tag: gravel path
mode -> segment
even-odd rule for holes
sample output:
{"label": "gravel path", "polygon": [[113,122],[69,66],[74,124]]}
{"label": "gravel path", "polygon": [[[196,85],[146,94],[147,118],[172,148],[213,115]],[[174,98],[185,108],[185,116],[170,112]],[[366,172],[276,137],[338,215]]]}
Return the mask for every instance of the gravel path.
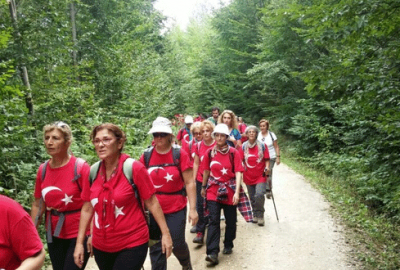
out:
{"label": "gravel path", "polygon": [[[266,226],[260,227],[255,224],[247,224],[242,217],[238,214],[237,238],[234,242],[235,246],[231,255],[219,255],[220,264],[212,268],[224,270],[240,269],[275,270],[299,270],[303,269],[328,270],[356,269],[346,255],[351,250],[345,243],[341,227],[336,223],[329,213],[329,205],[320,194],[307,183],[302,176],[297,174],[285,165],[281,164],[274,169],[274,193],[280,221],[276,221],[272,200],[266,200]],[[200,247],[191,242],[195,235],[189,232],[190,226],[187,226],[186,233],[187,241],[189,245],[194,269],[207,269],[205,258],[205,246]],[[168,260],[168,269],[181,269],[176,257],[172,256]],[[98,269],[92,259],[86,269],[93,270]],[[144,266],[146,270],[151,269],[148,256]],[[223,221],[221,227],[223,231],[225,226]],[[224,248],[221,239],[221,250]]]}

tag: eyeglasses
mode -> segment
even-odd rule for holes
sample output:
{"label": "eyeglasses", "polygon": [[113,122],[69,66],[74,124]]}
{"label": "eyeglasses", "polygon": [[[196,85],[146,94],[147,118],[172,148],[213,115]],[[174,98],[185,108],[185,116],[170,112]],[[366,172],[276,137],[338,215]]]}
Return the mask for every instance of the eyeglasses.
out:
{"label": "eyeglasses", "polygon": [[93,140],[93,144],[97,146],[101,144],[99,143],[103,143],[103,145],[110,145],[113,140],[112,138],[106,138],[102,139],[97,139]]}
{"label": "eyeglasses", "polygon": [[195,136],[201,135],[201,133],[200,132],[196,132],[192,134]]}
{"label": "eyeglasses", "polygon": [[153,133],[153,136],[154,138],[159,137],[164,138],[168,136],[170,134],[166,133]]}

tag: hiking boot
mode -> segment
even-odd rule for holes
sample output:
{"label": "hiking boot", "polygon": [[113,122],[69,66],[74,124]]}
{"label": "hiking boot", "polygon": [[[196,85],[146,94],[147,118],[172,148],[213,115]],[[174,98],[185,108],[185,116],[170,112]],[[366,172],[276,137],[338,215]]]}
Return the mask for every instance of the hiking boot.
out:
{"label": "hiking boot", "polygon": [[196,225],[194,226],[190,229],[190,233],[197,233],[197,229]]}
{"label": "hiking boot", "polygon": [[193,270],[191,263],[189,262],[190,263],[186,266],[184,266],[183,265],[182,270]]}
{"label": "hiking boot", "polygon": [[259,217],[261,218],[258,218],[258,226],[264,226],[265,224],[264,218],[263,217]]}
{"label": "hiking boot", "polygon": [[212,265],[217,265],[219,263],[218,256],[219,255],[213,254],[209,254],[211,255],[207,255],[205,260],[209,262],[211,262]]}
{"label": "hiking boot", "polygon": [[272,195],[272,194],[271,190],[266,190],[266,197],[267,199],[271,199]]}
{"label": "hiking boot", "polygon": [[258,223],[258,217],[254,216],[253,217],[253,223]]}
{"label": "hiking boot", "polygon": [[204,244],[203,240],[204,242],[204,237],[203,233],[199,232],[198,232],[196,236],[193,240],[193,243],[195,243],[203,245]]}
{"label": "hiking boot", "polygon": [[225,247],[223,250],[223,254],[232,254],[233,250],[232,252],[232,247]]}

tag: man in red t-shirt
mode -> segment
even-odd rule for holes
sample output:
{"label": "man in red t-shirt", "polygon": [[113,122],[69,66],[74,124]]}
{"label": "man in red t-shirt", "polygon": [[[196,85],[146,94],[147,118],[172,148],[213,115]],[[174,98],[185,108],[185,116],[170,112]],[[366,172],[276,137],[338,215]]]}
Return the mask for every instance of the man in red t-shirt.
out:
{"label": "man in red t-shirt", "polygon": [[179,131],[176,137],[177,140],[179,145],[183,147],[185,143],[186,144],[190,144],[189,143],[192,139],[193,138],[191,133],[190,130],[191,126],[193,123],[193,117],[188,115],[188,116],[185,117],[185,127],[179,130]]}
{"label": "man in red t-shirt", "polygon": [[0,269],[13,270],[22,267],[25,269],[40,270],[43,264],[45,257],[45,252],[41,241],[31,218],[19,203],[5,196],[0,195],[0,260]]}
{"label": "man in red t-shirt", "polygon": [[244,122],[242,117],[238,117],[238,123],[239,121],[238,129],[241,135],[241,142],[243,143],[248,140],[248,139],[245,133],[247,127],[245,123]]}

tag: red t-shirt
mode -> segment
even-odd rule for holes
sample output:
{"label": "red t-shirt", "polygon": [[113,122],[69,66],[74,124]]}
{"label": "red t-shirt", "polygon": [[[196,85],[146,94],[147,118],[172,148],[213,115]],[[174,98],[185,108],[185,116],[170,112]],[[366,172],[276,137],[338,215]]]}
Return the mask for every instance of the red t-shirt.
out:
{"label": "red t-shirt", "polygon": [[[239,123],[238,129],[240,133],[240,134],[244,134],[245,131],[247,127],[245,123],[241,123],[240,125]],[[240,140],[241,140],[242,144],[243,143],[249,139],[244,135],[243,135]]]}
{"label": "red t-shirt", "polygon": [[[60,212],[80,210],[84,202],[81,197],[81,190],[84,180],[89,178],[90,166],[85,162],[79,172],[81,175],[77,183],[72,181],[75,176],[74,172],[75,168],[76,157],[72,156],[69,161],[65,166],[57,168],[51,168],[50,161],[47,165],[46,170],[45,179],[41,179],[42,175],[43,164],[41,164],[37,172],[34,196],[36,199],[43,197],[46,207],[54,209]],[[80,211],[68,214],[65,215],[65,220],[60,233],[59,238],[66,239],[76,238],[79,230]],[[54,233],[59,217],[55,215],[52,215],[52,234]]]}
{"label": "red t-shirt", "polygon": [[[180,170],[174,165],[166,167],[157,167],[157,165],[164,164],[173,164],[172,148],[168,153],[162,154],[158,153],[154,147],[150,158],[148,171],[152,179],[157,192],[168,192],[166,193],[176,192],[183,189],[184,185],[184,181],[182,178],[180,171],[183,172],[191,168],[190,165],[189,155],[181,147],[179,166],[180,166]],[[187,201],[186,196],[165,194],[156,194],[158,200],[162,209],[165,214],[174,213],[181,210],[186,207]],[[142,155],[139,161],[145,164],[143,155]]]}
{"label": "red t-shirt", "polygon": [[263,159],[259,162],[258,161],[258,148],[256,144],[253,148],[249,148],[248,158],[246,160],[244,157],[244,152],[242,147],[240,150],[240,154],[245,166],[245,170],[243,174],[244,183],[248,185],[254,185],[260,183],[266,182],[266,178],[263,175],[265,167],[265,162],[270,159],[269,154],[268,148],[266,147],[265,147],[263,155]]}
{"label": "red t-shirt", "polygon": [[[82,196],[85,201],[90,201],[94,209],[93,246],[98,249],[107,252],[117,252],[123,249],[135,247],[148,242],[149,236],[148,227],[140,205],[135,197],[134,191],[128,180],[125,176],[122,169],[124,161],[130,156],[125,154],[121,154],[118,165],[108,181],[105,181],[105,167],[104,163],[101,164],[98,174],[91,187],[86,183]],[[148,199],[154,194],[155,190],[150,177],[145,167],[139,162],[134,162],[132,166],[133,180],[136,186],[142,202]]]}
{"label": "red t-shirt", "polygon": [[193,167],[194,159],[194,150],[197,146],[197,142],[196,144],[195,139],[191,139],[193,140],[190,143],[186,144],[187,143],[182,144],[182,148],[186,153],[190,154],[189,157],[190,161],[190,165],[191,169]]}
{"label": "red t-shirt", "polygon": [[200,182],[204,181],[203,180],[203,175],[204,169],[202,163],[203,165],[204,156],[207,152],[207,150],[214,147],[216,143],[215,141],[210,145],[209,146],[204,143],[204,141],[202,141],[198,143],[194,149],[194,154],[198,156],[199,158],[199,168],[196,176],[196,180]]}
{"label": "red t-shirt", "polygon": [[23,261],[28,258],[33,256],[42,250],[43,246],[36,229],[31,218],[18,202],[0,194],[0,269],[11,270],[18,268]]}
{"label": "red t-shirt", "polygon": [[[235,172],[243,172],[244,170],[239,152],[233,147],[229,147],[228,153],[224,154],[217,152],[214,157],[209,158],[209,152],[213,149],[209,149],[204,156],[203,164],[204,170],[208,170],[215,179],[220,182],[229,182],[230,179],[235,178]],[[207,190],[207,200],[213,201],[217,201],[217,193],[219,186],[217,185],[211,185]],[[227,188],[228,194],[228,200],[223,202],[224,204],[233,205],[232,199],[233,201],[234,192],[231,188]],[[233,169],[232,164],[234,164],[234,172]],[[231,161],[232,157],[233,152],[233,161]]]}
{"label": "red t-shirt", "polygon": [[177,135],[176,138],[179,141],[181,141],[182,148],[186,147],[185,146],[185,144],[189,144],[190,140],[190,136],[186,129],[187,128],[184,128],[179,130]]}

